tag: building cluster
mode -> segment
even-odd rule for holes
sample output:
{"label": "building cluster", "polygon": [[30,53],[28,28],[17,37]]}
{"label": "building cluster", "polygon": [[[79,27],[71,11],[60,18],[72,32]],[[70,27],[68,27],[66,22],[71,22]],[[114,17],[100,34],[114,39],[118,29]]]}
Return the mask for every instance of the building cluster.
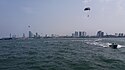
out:
{"label": "building cluster", "polygon": [[104,32],[100,31],[97,32],[97,37],[107,37],[105,38],[112,37],[125,37],[125,34],[123,33],[115,33],[114,35],[110,34],[104,34]]}
{"label": "building cluster", "polygon": [[29,38],[40,38],[40,36],[36,31],[36,34],[33,34],[30,30],[29,32]]}
{"label": "building cluster", "polygon": [[100,31],[97,32],[97,37],[104,37],[104,32]]}
{"label": "building cluster", "polygon": [[76,38],[113,38],[111,37],[115,38],[120,37],[125,37],[125,34],[123,33],[115,33],[114,35],[110,34],[106,34],[102,31],[97,31],[96,35],[95,36],[91,36],[87,35],[88,34],[84,31],[75,31],[74,34],[73,32],[71,37]]}
{"label": "building cluster", "polygon": [[23,36],[22,37],[18,37],[15,35],[11,35],[10,33],[9,37],[4,38],[0,38],[0,40],[5,40],[18,39],[23,39],[34,38],[38,38],[36,39],[41,38],[118,38],[125,37],[125,34],[123,33],[121,33],[109,34],[102,32],[104,31],[97,31],[96,35],[91,36],[87,35],[87,32],[83,31],[76,31],[73,33],[72,34],[72,35],[61,36],[54,34],[48,35],[46,34],[45,36],[41,36],[36,32],[35,34],[30,31],[29,30],[29,35],[27,38],[23,32]]}
{"label": "building cluster", "polygon": [[48,35],[46,34],[45,36],[41,36],[36,32],[34,35],[30,30],[29,32],[29,38],[42,38],[40,37],[48,38],[52,38],[59,37],[59,36],[55,34]]}
{"label": "building cluster", "polygon": [[76,33],[72,33],[72,37],[86,37],[86,32],[84,31],[78,31],[80,32],[76,31],[74,32]]}
{"label": "building cluster", "polygon": [[[75,31],[74,34],[73,32],[71,36],[65,35],[67,36],[60,36],[55,34],[51,34],[50,36],[46,34],[45,36],[42,37],[46,38],[53,38],[57,37],[61,38],[65,37],[63,38],[89,38],[87,37],[92,38],[94,38],[92,37],[97,38],[105,38],[118,37],[125,37],[125,34],[123,33],[121,33],[109,34],[102,32],[104,31],[97,31],[96,35],[92,36],[87,35],[87,32],[83,31]],[[29,32],[29,38],[40,38],[43,36],[41,36],[37,33],[33,34],[30,30]],[[23,37],[25,37],[25,34],[23,34]]]}
{"label": "building cluster", "polygon": [[122,33],[115,33],[115,36],[118,36],[121,37],[125,35]]}

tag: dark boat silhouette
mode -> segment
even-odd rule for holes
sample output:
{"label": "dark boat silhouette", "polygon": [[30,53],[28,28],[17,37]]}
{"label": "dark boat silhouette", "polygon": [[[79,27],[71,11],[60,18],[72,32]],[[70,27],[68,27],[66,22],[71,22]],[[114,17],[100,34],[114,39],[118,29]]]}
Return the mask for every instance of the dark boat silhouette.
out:
{"label": "dark boat silhouette", "polygon": [[118,45],[114,43],[113,42],[111,45],[108,46],[114,49],[118,49],[117,48]]}

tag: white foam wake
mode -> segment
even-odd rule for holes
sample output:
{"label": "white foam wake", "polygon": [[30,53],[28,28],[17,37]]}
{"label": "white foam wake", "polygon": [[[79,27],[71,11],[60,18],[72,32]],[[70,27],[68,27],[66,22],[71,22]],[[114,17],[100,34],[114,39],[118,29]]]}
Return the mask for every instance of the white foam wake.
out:
{"label": "white foam wake", "polygon": [[[101,40],[97,41],[94,41],[90,40],[92,41],[89,40],[84,42],[86,43],[86,44],[99,46],[105,47],[109,47],[109,45],[113,44],[111,43],[106,43],[99,41]],[[125,45],[122,45],[118,44],[117,48],[125,47]]]}

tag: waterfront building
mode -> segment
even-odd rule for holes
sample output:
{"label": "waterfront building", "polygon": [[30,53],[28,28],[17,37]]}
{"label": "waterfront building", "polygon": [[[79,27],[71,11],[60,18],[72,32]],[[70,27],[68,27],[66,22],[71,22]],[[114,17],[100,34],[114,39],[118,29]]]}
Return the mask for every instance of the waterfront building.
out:
{"label": "waterfront building", "polygon": [[82,33],[82,37],[85,37],[87,33],[84,31]]}
{"label": "waterfront building", "polygon": [[118,33],[115,33],[115,36],[118,36]]}
{"label": "waterfront building", "polygon": [[86,32],[84,31],[78,31],[80,32],[75,31],[75,33],[72,33],[72,37],[86,37]]}
{"label": "waterfront building", "polygon": [[79,37],[78,33],[79,32],[75,31],[75,37]]}
{"label": "waterfront building", "polygon": [[47,34],[43,37],[49,37]]}
{"label": "waterfront building", "polygon": [[79,31],[79,37],[82,37],[82,33],[83,32]]}
{"label": "waterfront building", "polygon": [[79,32],[79,37],[85,37],[86,36],[86,32],[82,31],[84,32],[80,31]]}
{"label": "waterfront building", "polygon": [[57,37],[59,36],[55,34],[51,34],[51,36],[52,38]]}
{"label": "waterfront building", "polygon": [[23,32],[23,38],[25,38],[25,34]]}
{"label": "waterfront building", "polygon": [[30,30],[29,32],[29,38],[32,38],[34,36],[32,32]]}
{"label": "waterfront building", "polygon": [[97,32],[97,37],[103,37],[104,36],[104,32],[100,31]]}
{"label": "waterfront building", "polygon": [[75,37],[75,33],[72,33],[72,37]]}
{"label": "waterfront building", "polygon": [[12,38],[11,33],[10,34],[10,38]]}
{"label": "waterfront building", "polygon": [[36,37],[38,37],[39,36],[37,32],[36,33]]}
{"label": "waterfront building", "polygon": [[122,37],[125,35],[123,33],[118,33],[120,34],[117,36]]}

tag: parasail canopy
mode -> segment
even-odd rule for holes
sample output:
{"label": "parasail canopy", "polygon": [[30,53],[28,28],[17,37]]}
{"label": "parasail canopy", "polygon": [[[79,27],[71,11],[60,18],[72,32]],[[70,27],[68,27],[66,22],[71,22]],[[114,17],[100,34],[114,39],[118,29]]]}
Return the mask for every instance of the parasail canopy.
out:
{"label": "parasail canopy", "polygon": [[86,11],[90,11],[90,7],[87,7],[83,10]]}

